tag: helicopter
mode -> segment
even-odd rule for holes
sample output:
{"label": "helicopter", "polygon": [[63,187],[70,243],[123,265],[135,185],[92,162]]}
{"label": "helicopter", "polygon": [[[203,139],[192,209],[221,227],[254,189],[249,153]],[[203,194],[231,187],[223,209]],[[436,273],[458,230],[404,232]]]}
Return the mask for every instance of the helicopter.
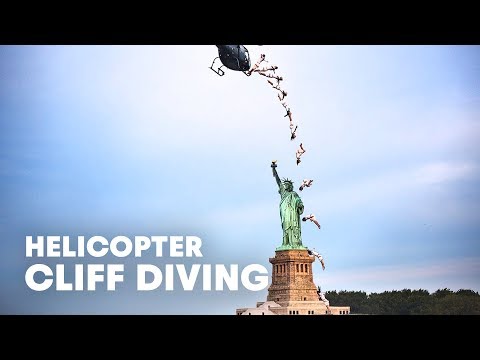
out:
{"label": "helicopter", "polygon": [[[210,68],[213,71],[219,76],[223,76],[225,73],[222,69],[224,66],[231,70],[244,72],[247,75],[245,72],[249,70],[251,66],[250,58],[248,50],[242,45],[216,45],[218,49],[219,56],[214,59]],[[220,60],[223,65],[214,70],[214,64],[217,59],[221,59]]]}

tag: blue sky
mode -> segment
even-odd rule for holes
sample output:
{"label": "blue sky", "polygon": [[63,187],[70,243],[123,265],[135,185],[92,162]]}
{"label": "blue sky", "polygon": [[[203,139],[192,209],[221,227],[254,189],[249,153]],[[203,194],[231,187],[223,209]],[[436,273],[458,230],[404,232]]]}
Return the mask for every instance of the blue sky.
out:
{"label": "blue sky", "polygon": [[[222,79],[208,69],[217,52],[216,46],[0,46],[0,309],[2,313],[132,313],[182,314],[234,314],[235,308],[249,306],[266,299],[267,291],[165,293],[160,290],[138,294],[128,281],[114,293],[60,293],[49,290],[38,294],[25,287],[24,270],[35,261],[24,257],[26,235],[100,235],[110,238],[116,235],[195,235],[203,238],[203,263],[263,264],[270,270],[268,259],[282,240],[278,207],[279,197],[269,164],[276,158],[280,176],[292,178],[297,188],[303,178],[314,178],[313,186],[300,193],[307,213],[315,213],[323,227],[320,231],[311,223],[303,223],[303,243],[323,253],[327,270],[315,263],[313,280],[325,290],[362,290],[373,292],[405,288],[435,290],[440,288],[480,290],[480,46],[247,46],[254,61],[262,53],[279,68],[288,101],[298,126],[297,139],[290,141],[288,122],[275,94],[263,77],[228,71]],[[295,150],[301,141],[307,150],[299,167],[295,163]],[[133,259],[126,259],[127,266],[133,266]]]}

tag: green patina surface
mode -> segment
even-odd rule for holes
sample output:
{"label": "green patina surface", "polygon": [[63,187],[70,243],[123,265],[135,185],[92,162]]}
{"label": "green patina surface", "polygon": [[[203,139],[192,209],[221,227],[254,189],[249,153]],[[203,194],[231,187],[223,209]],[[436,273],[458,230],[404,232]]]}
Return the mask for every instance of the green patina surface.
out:
{"label": "green patina surface", "polygon": [[271,167],[279,189],[279,193],[281,197],[279,208],[281,221],[283,232],[283,236],[282,245],[276,248],[276,251],[296,249],[306,249],[306,247],[302,245],[301,232],[301,221],[300,216],[304,210],[304,206],[300,197],[293,189],[293,181],[286,179],[280,180],[280,179],[276,170],[276,164],[272,163]]}

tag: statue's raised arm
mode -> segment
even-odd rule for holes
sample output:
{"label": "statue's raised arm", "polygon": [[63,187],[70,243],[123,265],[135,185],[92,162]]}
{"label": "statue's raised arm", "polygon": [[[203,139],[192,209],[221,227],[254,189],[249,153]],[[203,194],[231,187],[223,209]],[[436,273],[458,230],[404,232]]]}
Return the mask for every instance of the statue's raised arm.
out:
{"label": "statue's raised arm", "polygon": [[278,187],[280,188],[281,184],[281,181],[276,170],[277,165],[276,164],[276,160],[274,160],[271,165],[273,174],[274,178],[275,177]]}

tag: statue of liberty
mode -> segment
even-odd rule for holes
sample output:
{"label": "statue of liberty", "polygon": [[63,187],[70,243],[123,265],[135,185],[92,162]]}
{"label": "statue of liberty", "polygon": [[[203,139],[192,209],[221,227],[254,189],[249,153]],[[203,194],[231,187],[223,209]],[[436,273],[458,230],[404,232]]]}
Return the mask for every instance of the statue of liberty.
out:
{"label": "statue of liberty", "polygon": [[293,182],[288,179],[280,179],[276,170],[276,161],[273,161],[271,167],[279,189],[279,192],[281,197],[279,209],[283,232],[283,238],[282,245],[275,250],[306,249],[302,244],[300,216],[304,210],[303,202],[297,193],[293,189]]}

